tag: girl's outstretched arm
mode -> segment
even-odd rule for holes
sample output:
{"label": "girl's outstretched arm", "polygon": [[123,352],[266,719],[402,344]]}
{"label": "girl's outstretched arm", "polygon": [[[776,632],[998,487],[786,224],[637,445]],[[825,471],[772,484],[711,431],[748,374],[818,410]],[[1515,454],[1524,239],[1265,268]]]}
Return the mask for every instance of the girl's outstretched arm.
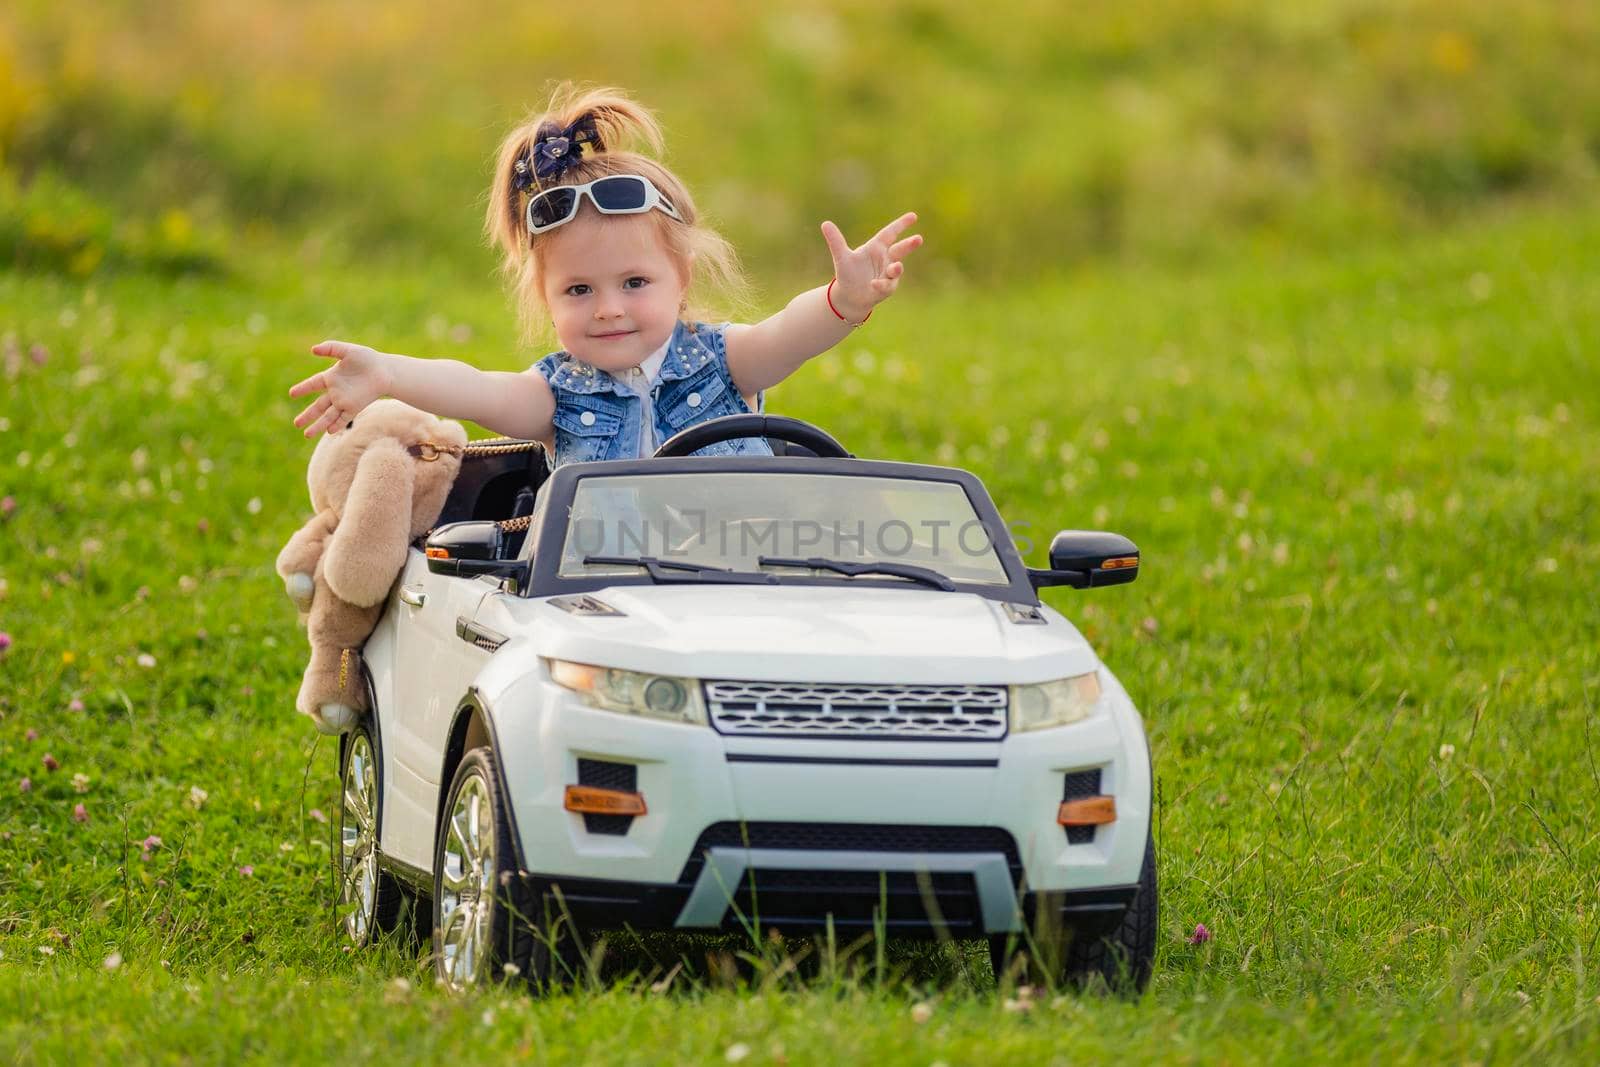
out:
{"label": "girl's outstretched arm", "polygon": [[293,385],[288,394],[294,397],[322,393],[293,420],[310,438],[321,432],[337,433],[366,405],[384,394],[441,417],[469,420],[507,437],[542,440],[551,435],[554,397],[545,378],[535,369],[519,372],[484,371],[455,360],[422,359],[379,352],[365,346],[330,340],[312,347],[312,353],[334,360],[334,365]]}
{"label": "girl's outstretched arm", "polygon": [[869,315],[874,306],[894,293],[903,270],[903,258],[923,243],[920,235],[899,238],[916,220],[916,213],[906,213],[888,224],[858,249],[851,250],[837,226],[828,220],[821,227],[836,269],[831,291],[825,285],[799,294],[781,311],[755,325],[730,327],[726,333],[727,362],[736,386],[742,393],[751,394],[779,383],[809,359],[834,346]]}

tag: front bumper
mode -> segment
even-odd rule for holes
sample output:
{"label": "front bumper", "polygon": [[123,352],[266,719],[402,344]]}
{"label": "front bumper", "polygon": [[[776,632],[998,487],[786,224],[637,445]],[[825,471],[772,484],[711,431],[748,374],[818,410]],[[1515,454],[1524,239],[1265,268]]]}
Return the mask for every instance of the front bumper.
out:
{"label": "front bumper", "polygon": [[[984,915],[988,901],[959,882],[965,872],[958,870],[901,876],[898,872],[819,870],[815,879],[788,868],[794,857],[782,855],[786,867],[755,872],[730,891],[718,884],[709,896],[695,883],[666,885],[530,874],[526,881],[542,896],[547,920],[568,914],[581,931],[615,928],[699,930],[762,935],[773,929],[785,934],[832,932],[846,936],[877,930],[899,937],[980,937],[1021,929],[1042,908],[1052,908],[1063,923],[1084,931],[1107,929],[1116,923],[1137,892],[1136,884],[1052,893],[1007,890],[991,899],[1004,905],[1004,919]],[[715,918],[698,909],[707,901],[716,903]]]}
{"label": "front bumper", "polygon": [[[1138,882],[1150,821],[1150,763],[1142,724],[1121,686],[1102,668],[1103,699],[1094,716],[1077,724],[982,742],[727,737],[708,727],[679,725],[595,711],[544,677],[529,674],[496,701],[495,732],[527,878],[559,895],[584,925],[737,929],[750,923],[793,930],[867,925],[876,919],[904,934],[933,933],[938,925],[959,936],[1015,930],[1038,905],[1058,908],[1070,916],[1120,913]],[[580,759],[588,775],[597,764],[626,766],[649,811],[620,825],[571,813],[562,807],[565,786],[580,782]],[[1055,819],[1069,775],[1098,771],[1098,791],[1115,797],[1117,818],[1073,844]]]}

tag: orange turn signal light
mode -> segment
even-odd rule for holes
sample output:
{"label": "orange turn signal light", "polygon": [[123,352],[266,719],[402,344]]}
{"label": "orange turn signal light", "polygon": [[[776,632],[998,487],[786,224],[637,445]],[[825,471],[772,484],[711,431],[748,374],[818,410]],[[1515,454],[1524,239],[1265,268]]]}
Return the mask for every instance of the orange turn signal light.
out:
{"label": "orange turn signal light", "polygon": [[1116,812],[1114,796],[1100,795],[1061,802],[1058,814],[1058,823],[1064,826],[1093,826],[1113,823],[1116,819]]}
{"label": "orange turn signal light", "polygon": [[448,550],[441,547],[430,547],[425,548],[425,557],[431,559],[447,559],[451,558]]}
{"label": "orange turn signal light", "polygon": [[1139,556],[1124,556],[1105,559],[1101,565],[1101,569],[1108,570],[1135,568],[1139,566]]}
{"label": "orange turn signal light", "polygon": [[641,793],[577,785],[568,785],[565,790],[564,803],[565,810],[581,813],[618,815],[644,815],[647,811],[644,798]]}

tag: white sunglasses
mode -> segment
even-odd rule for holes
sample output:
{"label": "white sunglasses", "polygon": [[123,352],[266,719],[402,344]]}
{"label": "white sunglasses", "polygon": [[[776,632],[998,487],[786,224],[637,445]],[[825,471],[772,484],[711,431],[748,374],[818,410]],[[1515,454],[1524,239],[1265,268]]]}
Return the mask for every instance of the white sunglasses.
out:
{"label": "white sunglasses", "polygon": [[571,221],[577,214],[582,199],[586,194],[595,209],[603,214],[639,214],[657,208],[677,221],[684,221],[678,211],[646,177],[632,174],[607,175],[580,185],[555,187],[538,192],[529,199],[526,210],[526,222],[530,234],[543,233]]}

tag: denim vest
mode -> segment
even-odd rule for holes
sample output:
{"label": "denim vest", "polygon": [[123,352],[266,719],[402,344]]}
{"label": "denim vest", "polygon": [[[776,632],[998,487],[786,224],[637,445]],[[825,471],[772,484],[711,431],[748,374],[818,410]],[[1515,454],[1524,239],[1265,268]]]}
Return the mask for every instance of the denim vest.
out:
{"label": "denim vest", "polygon": [[[555,455],[546,459],[551,468],[570,462],[637,458],[642,401],[628,384],[561,351],[544,357],[533,366],[547,379],[555,399],[554,423]],[[727,367],[724,331],[726,325],[688,324],[680,321],[675,327],[652,390],[655,437],[663,442],[686,427],[717,417],[750,412]],[[763,437],[728,440],[699,449],[697,455],[772,455],[770,448]],[[757,412],[764,410],[764,390],[757,393]]]}

